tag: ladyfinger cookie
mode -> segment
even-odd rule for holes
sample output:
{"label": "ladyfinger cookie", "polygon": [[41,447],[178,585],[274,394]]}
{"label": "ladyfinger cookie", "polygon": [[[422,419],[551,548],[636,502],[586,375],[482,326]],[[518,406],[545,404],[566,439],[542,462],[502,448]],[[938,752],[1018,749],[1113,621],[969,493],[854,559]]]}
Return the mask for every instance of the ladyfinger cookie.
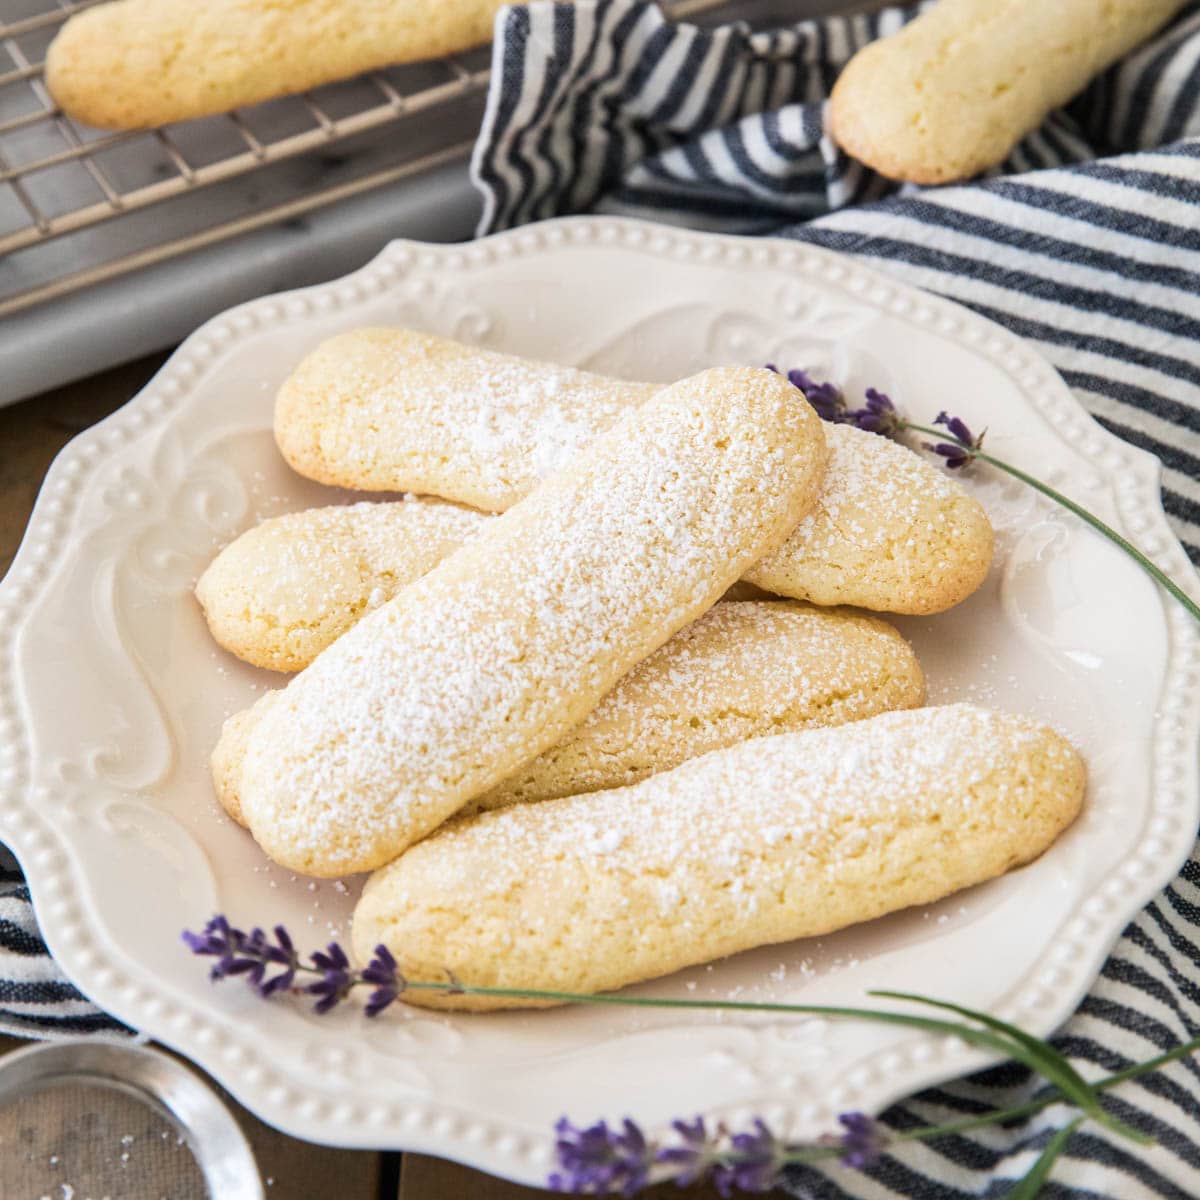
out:
{"label": "ladyfinger cookie", "polygon": [[1152,34],[1183,6],[1183,0],[1055,0],[1051,4],[1020,0],[941,0],[897,32],[865,46],[853,56],[834,86],[828,111],[832,137],[851,155],[889,178],[924,184],[937,184],[969,178],[1003,161],[1015,145],[1053,110],[1082,90],[1089,80]]}
{"label": "ladyfinger cookie", "polygon": [[270,518],[235,539],[213,561],[197,582],[196,593],[216,642],[253,665],[283,671],[299,671],[364,616],[478,534],[492,517],[445,501],[408,497],[400,501],[322,507]]}
{"label": "ladyfinger cookie", "polygon": [[[1080,756],[1058,733],[1025,719],[960,703],[940,708],[888,713],[852,725],[762,738],[716,751],[627,788],[508,808],[452,823],[370,878],[353,915],[353,945],[362,962],[382,942],[410,980],[445,980],[448,972],[470,986],[601,993],[764,944],[821,935],[913,905],[927,904],[1037,858],[1081,810],[1086,774]],[[413,991],[403,997],[415,1004],[465,1009],[529,1006],[529,1001]]]}
{"label": "ladyfinger cookie", "polygon": [[[818,609],[793,600],[719,603],[631,670],[580,723],[551,748],[463,809],[467,812],[627,785],[712,750],[766,734],[852,722],[892,709],[917,707],[924,699],[924,678],[911,647],[898,632],[881,620],[842,609]],[[214,786],[225,810],[239,821],[238,774],[248,732],[280,692],[270,693],[226,723],[212,759]]]}
{"label": "ladyfinger cookie", "polygon": [[785,381],[763,369],[712,369],[664,389],[613,427],[467,545],[358,623],[293,680],[248,737],[239,783],[244,818],[263,849],[280,864],[314,875],[334,875],[377,868],[560,739],[587,715],[624,674],[713,604],[750,564],[776,548],[815,500],[826,458],[821,422]]}
{"label": "ladyfinger cookie", "polygon": [[626,786],[703,754],[756,737],[800,729],[842,725],[894,709],[915,708],[924,701],[924,678],[910,645],[894,628],[879,619],[841,609],[818,609],[792,600],[719,603],[626,675],[595,709],[557,744],[468,806],[467,812]]}
{"label": "ladyfinger cookie", "polygon": [[[269,519],[235,539],[212,561],[195,588],[214,639],[226,649],[255,666],[283,671],[300,670],[356,622],[481,531],[492,516],[445,501],[407,496],[404,500],[316,508]],[[901,446],[843,425],[826,426],[829,466],[816,504],[780,549],[749,570],[744,579],[766,592],[827,605],[852,604],[881,611],[928,613],[943,611],[965,597],[986,574],[991,558],[991,529],[981,508],[960,485]]]}
{"label": "ladyfinger cookie", "polygon": [[[504,511],[655,389],[652,385],[621,381],[469,347],[430,335],[399,329],[363,329],[329,339],[303,360],[282,387],[276,402],[275,434],[284,457],[300,473],[324,483],[353,488],[427,493],[492,511]],[[788,597],[909,614],[938,613],[958,603],[980,586],[990,565],[994,537],[985,512],[961,485],[905,448],[848,426],[832,425],[825,430],[831,461],[817,506],[776,557],[763,562],[749,578],[761,587]]]}
{"label": "ladyfinger cookie", "polygon": [[521,500],[597,435],[655,394],[663,385],[626,382],[548,363],[506,355],[407,329],[365,328],[329,338],[306,356],[283,384],[276,398],[274,426],[276,440],[285,460],[300,473],[319,482],[362,490],[397,491],[437,496],[498,513]]}
{"label": "ladyfinger cookie", "polygon": [[56,101],[66,113],[91,125],[108,128],[143,128],[226,111],[393,64],[436,57],[488,42],[501,0],[287,0],[261,4],[250,0],[113,0],[70,17],[49,48],[45,79]]}
{"label": "ladyfinger cookie", "polygon": [[249,707],[233,714],[224,721],[218,741],[210,757],[210,772],[216,797],[228,816],[242,826],[246,825],[240,797],[240,778],[251,733],[255,730],[268,710],[283,694],[282,690],[265,692]]}
{"label": "ladyfinger cookie", "polygon": [[948,610],[974,592],[986,576],[992,560],[993,532],[983,507],[955,480],[897,442],[845,425],[828,425],[825,432],[830,455],[826,479],[816,503],[779,550],[760,561],[743,578],[766,591],[823,605],[850,604],[874,610],[910,614],[931,614]]}

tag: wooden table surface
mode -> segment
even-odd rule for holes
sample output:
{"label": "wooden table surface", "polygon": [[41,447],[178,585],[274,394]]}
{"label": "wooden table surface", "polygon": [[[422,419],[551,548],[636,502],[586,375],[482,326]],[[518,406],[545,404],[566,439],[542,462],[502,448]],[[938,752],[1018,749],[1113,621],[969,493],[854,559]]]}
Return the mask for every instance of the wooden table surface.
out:
{"label": "wooden table surface", "polygon": [[[421,1155],[334,1150],[297,1141],[267,1127],[226,1096],[254,1149],[270,1200],[520,1200],[547,1194],[510,1184],[451,1163]],[[18,545],[43,477],[55,455],[70,438],[113,411],[135,394],[164,360],[157,355],[0,410],[0,577],[6,572]],[[0,1153],[0,1196],[86,1200],[96,1188],[77,1173],[70,1181],[63,1179],[49,1157],[14,1156]],[[122,1176],[129,1186],[120,1193],[110,1193],[111,1200],[157,1200],[158,1193],[138,1184],[139,1157],[131,1155]],[[655,1200],[714,1200],[717,1192],[705,1186],[680,1189],[667,1184],[642,1194]],[[26,1043],[0,1036],[0,1055]],[[10,1172],[22,1170],[19,1180]]]}

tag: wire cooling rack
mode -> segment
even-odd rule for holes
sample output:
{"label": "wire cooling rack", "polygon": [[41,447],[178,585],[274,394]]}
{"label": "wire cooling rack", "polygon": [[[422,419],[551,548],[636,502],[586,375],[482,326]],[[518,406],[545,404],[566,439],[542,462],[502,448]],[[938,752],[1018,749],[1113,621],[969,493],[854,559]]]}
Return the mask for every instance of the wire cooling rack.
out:
{"label": "wire cooling rack", "polygon": [[[477,126],[489,75],[487,50],[369,73],[356,79],[216,117],[148,130],[111,132],[92,129],[65,115],[55,104],[42,78],[46,48],[66,18],[103,0],[0,0],[0,261],[0,317],[130,271],[329,204],[465,155]],[[674,15],[688,16],[721,7],[725,0],[678,0],[666,6]],[[97,237],[98,228],[117,222],[121,233]],[[63,238],[74,244],[51,253],[44,248]],[[154,207],[154,220],[135,218]]]}

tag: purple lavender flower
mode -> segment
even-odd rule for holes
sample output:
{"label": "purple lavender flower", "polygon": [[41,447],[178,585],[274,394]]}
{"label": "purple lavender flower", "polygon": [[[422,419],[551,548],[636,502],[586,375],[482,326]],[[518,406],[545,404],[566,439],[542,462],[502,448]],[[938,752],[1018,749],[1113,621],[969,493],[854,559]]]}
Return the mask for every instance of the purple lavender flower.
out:
{"label": "purple lavender flower", "polygon": [[375,949],[373,957],[360,974],[362,981],[376,985],[365,1004],[365,1015],[373,1018],[393,1003],[406,986],[406,981],[398,969],[395,958],[384,944],[378,944]]}
{"label": "purple lavender flower", "polygon": [[950,469],[960,469],[974,461],[986,435],[986,429],[976,438],[962,420],[956,417],[951,417],[944,411],[938,414],[932,424],[945,426],[953,437],[957,439],[957,443],[924,443],[924,447],[946,459],[946,467]]}
{"label": "purple lavender flower", "polygon": [[814,410],[821,419],[832,422],[840,422],[845,420],[846,402],[843,392],[835,384],[828,382],[819,383],[812,380],[801,371],[795,370],[788,373],[788,379],[801,389]]}
{"label": "purple lavender flower", "polygon": [[[303,963],[285,927],[273,927],[274,941],[258,926],[248,933],[230,925],[226,917],[219,915],[212,918],[200,934],[185,930],[181,936],[193,953],[217,958],[209,976],[215,981],[234,976],[243,976],[264,998],[285,990],[298,990],[319,997],[314,1010],[324,1014],[343,1000],[359,983],[373,986],[365,1008],[367,1016],[375,1016],[391,1005],[406,988],[407,983],[391,953],[380,944],[366,968],[357,973],[352,969],[345,951],[335,942],[330,942],[324,951],[314,951],[309,957],[311,965]],[[298,972],[321,977],[299,989],[295,981]],[[273,966],[282,969],[274,974],[267,974]]]}
{"label": "purple lavender flower", "polygon": [[857,1169],[862,1169],[870,1165],[879,1158],[887,1143],[886,1135],[880,1126],[868,1115],[857,1111],[840,1114],[838,1119],[844,1130],[840,1135],[830,1135],[825,1141],[829,1144],[839,1144],[843,1149],[841,1160],[844,1165]]}
{"label": "purple lavender flower", "polygon": [[[211,918],[200,935],[186,930],[181,936],[193,953],[218,958],[210,972],[210,978],[215,981],[243,974],[263,997],[291,987],[299,962],[291,940],[282,925],[274,928],[276,943],[271,942],[261,928],[255,927],[249,934],[230,925],[225,916],[219,915]],[[265,974],[271,965],[283,966],[283,971],[269,978]]]}
{"label": "purple lavender flower", "polygon": [[310,956],[312,964],[324,974],[321,979],[305,986],[304,992],[321,997],[314,1006],[314,1011],[320,1014],[326,1013],[347,996],[354,985],[355,979],[346,955],[337,942],[330,942],[325,951],[314,951]]}
{"label": "purple lavender flower", "polygon": [[[796,368],[786,371],[787,381],[799,389],[821,419],[833,423],[840,423],[845,419],[846,405],[844,394],[836,385],[830,382],[818,382],[801,369]],[[774,364],[766,364],[766,368],[778,374],[782,374]]]}
{"label": "purple lavender flower", "polygon": [[747,1192],[765,1192],[777,1185],[786,1149],[761,1119],[755,1119],[753,1132],[734,1134],[730,1139],[731,1152],[725,1160],[714,1164],[712,1179],[721,1197],[731,1196],[735,1190]]}
{"label": "purple lavender flower", "polygon": [[231,928],[226,918],[220,914],[210,919],[200,934],[185,930],[181,935],[184,942],[194,954],[208,956],[217,956],[219,960],[210,970],[210,979],[216,981],[236,972],[232,970],[238,963],[238,957],[245,935]]}
{"label": "purple lavender flower", "polygon": [[865,405],[859,409],[846,411],[842,419],[843,423],[851,424],[861,430],[889,437],[894,436],[903,430],[905,423],[890,397],[870,386],[865,393]]}
{"label": "purple lavender flower", "polygon": [[620,1128],[610,1128],[603,1120],[587,1128],[573,1126],[564,1116],[555,1126],[557,1162],[561,1170],[552,1174],[547,1181],[550,1188],[575,1194],[619,1194],[628,1197],[647,1185],[656,1149],[648,1143],[639,1127],[626,1118]]}
{"label": "purple lavender flower", "polygon": [[283,971],[265,980],[260,973],[254,981],[261,995],[266,998],[279,991],[289,990],[293,985],[296,971],[299,965],[299,958],[284,926],[278,925],[273,928],[276,944],[268,942],[260,929],[254,928],[249,941],[262,957],[265,969],[267,963],[283,966]]}
{"label": "purple lavender flower", "polygon": [[710,1136],[702,1117],[698,1116],[691,1122],[676,1120],[671,1125],[680,1138],[680,1144],[657,1150],[656,1162],[672,1167],[671,1177],[679,1187],[686,1186],[703,1178],[715,1162],[723,1132],[721,1126]]}

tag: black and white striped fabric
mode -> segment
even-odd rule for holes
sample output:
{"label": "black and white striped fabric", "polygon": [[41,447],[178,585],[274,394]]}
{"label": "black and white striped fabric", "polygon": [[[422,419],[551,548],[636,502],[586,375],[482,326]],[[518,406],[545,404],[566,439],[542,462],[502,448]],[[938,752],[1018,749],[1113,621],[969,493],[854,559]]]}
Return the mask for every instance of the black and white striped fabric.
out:
{"label": "black and white striped fabric", "polygon": [[[629,215],[708,229],[793,237],[868,259],[880,269],[961,302],[1032,341],[1056,365],[1083,404],[1109,429],[1162,458],[1167,513],[1194,562],[1200,563],[1200,142],[1200,76],[1200,6],[1189,6],[1161,36],[1128,57],[1022,143],[999,170],[969,185],[924,190],[897,187],[840,154],[824,131],[824,101],[839,70],[858,47],[903,25],[920,10],[912,7],[758,33],[734,25],[708,31],[672,25],[646,0],[581,0],[508,9],[497,25],[492,92],[472,171],[485,200],[482,233],[564,213],[584,211]],[[1087,998],[1057,1039],[1061,1048],[1098,1071],[1116,1071],[1200,1033],[1200,853],[1126,931]],[[1073,1135],[1046,1197],[1190,1200],[1200,1195],[1200,1062],[1187,1062],[1121,1090],[1119,1114],[1155,1136],[1160,1147],[1146,1153],[1088,1126]],[[897,1150],[865,1173],[814,1170],[793,1176],[795,1194],[816,1198],[953,1200],[1002,1196],[1063,1122],[1065,1109],[1052,1109],[1025,1123]],[[1026,1071],[1010,1065],[923,1094],[892,1108],[883,1118],[894,1130],[953,1119],[1028,1099],[1034,1086]]]}
{"label": "black and white striped fabric", "polygon": [[[1038,344],[1101,423],[1164,460],[1167,512],[1194,561],[1200,561],[1200,140],[1200,77],[1200,5],[1189,7],[1162,35],[1110,71],[1018,147],[1000,170],[972,185],[931,190],[899,189],[841,155],[824,133],[823,100],[839,70],[858,46],[911,20],[917,9],[892,9],[867,17],[829,19],[762,34],[734,26],[707,31],[669,24],[647,0],[544,1],[504,11],[498,20],[492,89],[472,171],[486,203],[481,233],[572,211],[619,213],[726,231],[790,236],[868,258],[880,268],[966,304]],[[1061,1048],[1099,1070],[1114,1071],[1200,1033],[1200,856],[1127,929],[1093,990],[1058,1037]],[[1073,1136],[1047,1197],[1191,1200],[1200,1194],[1200,1064],[1189,1061],[1122,1089],[1119,1115],[1157,1136],[1159,1149],[1141,1153],[1089,1126]],[[797,1194],[818,1198],[953,1200],[1000,1196],[1060,1125],[1063,1111],[1051,1109],[1029,1122],[896,1151],[865,1173],[815,1171],[793,1179]],[[0,858],[0,1031],[33,1036],[122,1031],[63,981],[43,949],[23,883]],[[891,1109],[884,1119],[897,1130],[1022,1101],[1033,1086],[1026,1072],[1009,1065],[921,1095]]]}
{"label": "black and white striped fabric", "polygon": [[1199,333],[1200,167],[1193,138],[1200,134],[1200,5],[1189,6],[1170,28],[1111,70],[1017,147],[1003,166],[978,184],[940,189],[899,188],[840,153],[824,131],[824,98],[845,61],[864,43],[901,27],[921,6],[811,22],[765,33],[734,25],[708,30],[671,24],[648,0],[579,0],[574,4],[539,3],[507,10],[498,21],[491,94],[471,169],[484,201],[481,234],[565,213],[588,211],[634,216],[726,232],[783,234],[867,257],[913,282],[961,301],[1039,344],[1088,406],[1110,429],[1159,455],[1165,464],[1167,511],[1194,560],[1200,562],[1200,447],[1186,435],[1196,433],[1200,362],[1191,341]]}
{"label": "black and white striped fabric", "polygon": [[62,1038],[82,1035],[126,1037],[132,1032],[93,1006],[65,978],[49,955],[38,931],[27,888],[17,866],[4,847],[0,845],[0,1033],[19,1037]]}

